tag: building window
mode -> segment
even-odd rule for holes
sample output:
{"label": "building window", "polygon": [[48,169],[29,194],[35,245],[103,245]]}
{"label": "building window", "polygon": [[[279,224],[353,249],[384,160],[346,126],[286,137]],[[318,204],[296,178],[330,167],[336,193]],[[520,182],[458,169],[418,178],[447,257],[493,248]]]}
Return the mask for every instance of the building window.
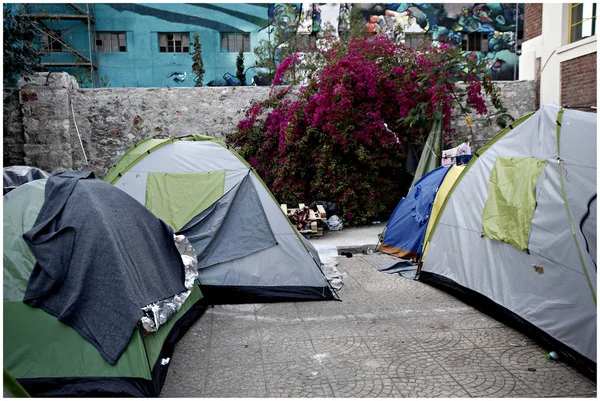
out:
{"label": "building window", "polygon": [[126,33],[122,32],[98,32],[96,35],[96,45],[97,51],[102,52],[127,52],[126,43]]}
{"label": "building window", "polygon": [[240,34],[236,33],[221,33],[221,52],[231,52],[238,53],[241,51],[246,52],[250,52],[250,33],[244,33]]}
{"label": "building window", "polygon": [[159,33],[159,51],[162,53],[189,53],[189,48],[190,42],[189,37],[189,33]]}
{"label": "building window", "polygon": [[[49,35],[45,33],[41,33],[41,41],[43,48],[46,52],[62,52],[62,43]],[[53,31],[56,36],[61,37],[61,31]]]}
{"label": "building window", "polygon": [[575,42],[587,37],[594,36],[595,34],[596,10],[597,3],[574,3],[570,5],[570,20],[569,43]]}
{"label": "building window", "polygon": [[412,48],[416,48],[423,44],[428,45],[430,44],[430,38],[427,34],[423,33],[405,33],[405,46]]}
{"label": "building window", "polygon": [[469,51],[488,52],[488,33],[483,33],[476,32],[472,33],[466,33],[462,35],[462,51]]}

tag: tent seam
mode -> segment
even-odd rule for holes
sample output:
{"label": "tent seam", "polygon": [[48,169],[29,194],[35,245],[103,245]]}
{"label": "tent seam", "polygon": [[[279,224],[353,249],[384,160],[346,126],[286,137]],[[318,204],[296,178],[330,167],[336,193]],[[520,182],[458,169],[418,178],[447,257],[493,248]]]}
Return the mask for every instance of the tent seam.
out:
{"label": "tent seam", "polygon": [[578,252],[581,263],[594,301],[594,304],[597,305],[596,295],[587,269],[579,243],[573,222],[564,186],[564,181],[563,177],[562,166],[564,163],[560,157],[560,133],[562,124],[561,123],[564,112],[564,108],[561,108],[558,113],[556,122],[557,126],[556,131],[556,136],[557,156],[559,176],[560,177],[561,191],[571,230]]}

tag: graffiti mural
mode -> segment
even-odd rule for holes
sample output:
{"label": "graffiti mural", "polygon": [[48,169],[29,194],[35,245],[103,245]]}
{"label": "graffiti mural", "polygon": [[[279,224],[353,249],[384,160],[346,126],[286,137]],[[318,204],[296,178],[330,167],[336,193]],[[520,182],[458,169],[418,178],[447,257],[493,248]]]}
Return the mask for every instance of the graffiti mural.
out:
{"label": "graffiti mural", "polygon": [[[475,58],[486,63],[494,80],[513,80],[518,66],[518,39],[522,40],[523,28],[524,4],[520,3],[517,11],[517,4],[497,3],[352,3],[300,3],[295,5],[298,15],[289,17],[288,21],[298,21],[297,33],[320,37],[340,34],[344,29],[348,29],[351,8],[357,8],[362,17],[366,33],[370,35],[384,35],[400,41],[406,41],[408,34],[422,34],[432,41],[460,47],[464,55]],[[269,9],[269,20],[279,7],[273,4]],[[325,35],[325,27],[332,27]]]}
{"label": "graffiti mural", "polygon": [[180,73],[182,72],[173,72],[168,75],[168,78],[172,78],[174,82],[178,83],[182,83],[183,82],[186,80],[187,74],[186,72]]}

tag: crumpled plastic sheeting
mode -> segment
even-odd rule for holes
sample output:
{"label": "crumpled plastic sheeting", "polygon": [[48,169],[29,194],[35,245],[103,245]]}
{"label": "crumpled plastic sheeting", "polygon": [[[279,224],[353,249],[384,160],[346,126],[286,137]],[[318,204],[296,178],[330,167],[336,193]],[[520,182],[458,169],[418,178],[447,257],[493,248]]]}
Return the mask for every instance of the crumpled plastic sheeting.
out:
{"label": "crumpled plastic sheeting", "polygon": [[332,215],[326,222],[329,229],[329,230],[334,231],[342,230],[343,228],[343,223],[341,219],[336,215]]}
{"label": "crumpled plastic sheeting", "polygon": [[185,269],[185,285],[188,290],[173,297],[154,303],[148,305],[142,308],[144,316],[140,320],[144,329],[148,332],[155,332],[179,311],[191,292],[194,283],[198,276],[197,266],[198,266],[197,258],[192,246],[185,236],[181,235],[174,235],[175,243],[184,263]]}
{"label": "crumpled plastic sheeting", "polygon": [[3,168],[3,193],[5,194],[28,182],[39,179],[48,178],[50,174],[38,168],[25,166],[9,166]]}
{"label": "crumpled plastic sheeting", "polygon": [[339,261],[339,257],[337,247],[334,245],[321,245],[313,244],[318,253],[321,260],[321,269],[331,286],[336,290],[340,290],[343,286],[343,276],[337,268]]}

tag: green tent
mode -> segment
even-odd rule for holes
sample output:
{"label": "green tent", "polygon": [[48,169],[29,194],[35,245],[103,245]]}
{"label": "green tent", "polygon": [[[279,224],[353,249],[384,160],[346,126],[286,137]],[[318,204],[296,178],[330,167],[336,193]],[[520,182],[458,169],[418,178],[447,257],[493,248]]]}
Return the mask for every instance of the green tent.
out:
{"label": "green tent", "polygon": [[156,331],[143,336],[141,330],[136,330],[123,354],[114,365],[109,364],[95,347],[69,326],[60,322],[53,316],[38,308],[34,308],[22,303],[26,287],[36,259],[21,235],[32,228],[43,204],[46,179],[28,182],[4,196],[3,277],[3,302],[4,368],[33,396],[137,396],[158,396],[164,382],[175,344],[206,309],[199,303],[203,296],[196,284],[189,297],[175,316]]}
{"label": "green tent", "polygon": [[409,192],[413,187],[415,183],[428,173],[441,165],[442,140],[443,135],[442,122],[441,117],[437,117],[434,122],[423,149]]}

